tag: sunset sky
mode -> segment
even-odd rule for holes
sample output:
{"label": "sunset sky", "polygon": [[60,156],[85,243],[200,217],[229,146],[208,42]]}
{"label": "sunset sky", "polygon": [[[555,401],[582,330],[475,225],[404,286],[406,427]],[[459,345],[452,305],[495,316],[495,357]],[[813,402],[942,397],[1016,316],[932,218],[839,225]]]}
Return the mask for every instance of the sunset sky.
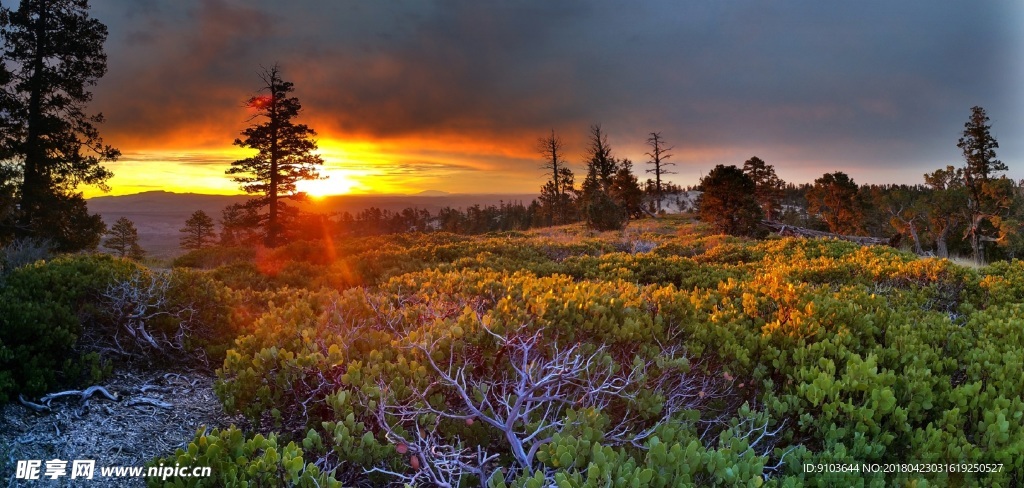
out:
{"label": "sunset sky", "polygon": [[92,0],[94,16],[108,25],[108,75],[99,81],[91,109],[107,116],[100,133],[124,154],[111,168],[113,195],[153,190],[206,193],[238,193],[237,187],[224,173],[230,162],[249,154],[230,145],[251,116],[242,103],[259,88],[259,67],[278,63],[305,107],[300,120],[317,130],[330,192],[414,193],[425,190],[474,193],[536,193],[544,180],[535,141],[553,129],[564,139],[574,171],[583,173],[584,138],[591,123],[602,123],[616,156],[630,158],[643,170],[646,133],[657,130],[674,147],[675,183],[690,185],[716,164],[738,164],[755,155],[774,165],[782,179],[803,183],[830,171],[845,170],[859,183],[920,183],[924,172],[963,161],[956,143],[973,105],[986,107],[1012,178],[1024,178],[1024,4],[1018,0],[992,1],[641,1],[475,2],[292,0]]}

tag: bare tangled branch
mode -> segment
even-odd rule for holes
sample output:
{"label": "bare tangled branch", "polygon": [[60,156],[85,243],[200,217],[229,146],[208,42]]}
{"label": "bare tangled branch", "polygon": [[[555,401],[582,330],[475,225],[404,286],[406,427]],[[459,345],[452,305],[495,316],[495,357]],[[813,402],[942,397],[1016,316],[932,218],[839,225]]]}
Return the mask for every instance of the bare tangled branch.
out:
{"label": "bare tangled branch", "polygon": [[117,395],[111,394],[105,387],[95,385],[89,387],[84,390],[72,390],[54,393],[43,396],[40,400],[42,402],[47,406],[55,399],[67,397],[78,397],[82,400],[85,400],[98,393],[102,394],[106,398],[111,401],[118,401]]}
{"label": "bare tangled branch", "polygon": [[385,420],[387,416],[386,408],[380,407],[375,414],[379,422],[384,428],[386,438],[393,444],[399,447],[400,454],[407,454],[412,473],[399,472],[383,467],[375,467],[366,473],[382,473],[396,478],[399,482],[417,487],[425,482],[436,486],[449,488],[461,486],[462,479],[468,475],[474,475],[484,486],[494,473],[489,466],[498,458],[498,454],[489,454],[479,445],[475,450],[464,446],[458,438],[454,439],[454,445],[438,434],[438,422],[434,422],[428,431],[421,423],[420,418],[402,418],[414,425],[409,436],[402,435]]}
{"label": "bare tangled branch", "polygon": [[8,273],[15,269],[25,265],[30,264],[42,259],[48,259],[51,254],[50,250],[55,244],[46,239],[26,238],[20,238],[12,241],[6,245],[0,248],[0,277]]}
{"label": "bare tangled branch", "polygon": [[[496,376],[483,376],[460,359],[451,345],[446,364],[434,358],[438,342],[412,347],[420,352],[438,380],[413,392],[404,400],[390,398],[386,384],[380,383],[382,394],[376,419],[388,438],[420,456],[420,469],[411,476],[378,467],[375,471],[391,474],[408,483],[427,479],[440,486],[457,485],[464,475],[471,474],[484,481],[498,472],[490,463],[498,456],[461,445],[460,441],[441,438],[435,434],[436,426],[442,419],[483,423],[498,431],[517,468],[508,470],[508,476],[521,471],[533,472],[538,468],[537,453],[555,434],[584,420],[567,414],[568,409],[609,411],[613,405],[627,405],[621,421],[605,435],[605,441],[611,444],[628,444],[645,449],[643,443],[662,423],[671,421],[681,410],[693,408],[725,395],[725,388],[710,379],[685,373],[686,360],[681,356],[662,356],[659,361],[637,359],[632,363],[616,369],[605,345],[593,347],[579,343],[567,346],[548,343],[542,333],[501,335],[484,328],[497,342],[501,362],[489,370],[503,372]],[[657,390],[665,398],[661,419],[646,422],[640,412],[628,410],[640,386]],[[428,400],[438,392],[453,400],[454,406],[436,406]],[[434,419],[433,429],[425,430],[421,424],[426,419]],[[404,430],[417,434],[411,439],[399,435]],[[682,352],[670,348],[665,353],[672,355]],[[647,425],[645,429],[637,431],[637,425]]]}
{"label": "bare tangled branch", "polygon": [[[102,304],[113,322],[113,331],[100,328],[89,328],[85,333],[84,342],[98,349],[124,355],[160,353],[166,356],[185,352],[187,340],[192,336],[196,323],[197,310],[192,303],[172,304],[168,295],[171,285],[171,276],[169,272],[146,273],[137,271],[127,278],[111,283],[101,295]],[[171,332],[155,330],[154,323],[163,318],[176,325]]]}
{"label": "bare tangled branch", "polygon": [[[744,433],[739,437],[747,441],[748,446],[741,456],[751,453],[757,457],[770,458],[778,442],[778,435],[784,429],[786,422],[781,422],[773,431],[769,427],[772,419],[763,413],[754,417],[749,417],[740,422],[734,427],[735,431]],[[784,463],[785,457],[791,453],[796,447],[791,446],[782,453],[776,464],[764,466],[762,475],[764,480],[768,480],[772,474],[780,470]]]}

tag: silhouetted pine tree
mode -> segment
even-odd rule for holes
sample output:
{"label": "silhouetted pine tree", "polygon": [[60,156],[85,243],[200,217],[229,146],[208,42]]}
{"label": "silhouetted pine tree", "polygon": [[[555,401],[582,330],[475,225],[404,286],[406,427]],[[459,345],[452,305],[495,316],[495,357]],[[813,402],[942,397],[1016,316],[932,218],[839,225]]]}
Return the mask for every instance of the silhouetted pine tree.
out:
{"label": "silhouetted pine tree", "polygon": [[185,226],[179,230],[183,235],[180,240],[180,244],[181,248],[189,250],[195,250],[203,248],[214,243],[216,239],[214,222],[212,218],[202,210],[196,210],[185,223]]}
{"label": "silhouetted pine tree", "polygon": [[317,167],[323,164],[322,158],[313,152],[317,149],[314,130],[303,124],[297,124],[292,121],[300,113],[301,105],[298,98],[288,96],[294,89],[293,84],[282,80],[279,67],[275,66],[266,70],[260,75],[264,85],[261,90],[266,93],[249,98],[247,105],[257,110],[257,117],[266,118],[264,122],[250,126],[242,132],[243,138],[234,140],[234,145],[258,150],[257,154],[249,158],[233,162],[227,171],[246,193],[260,195],[246,203],[246,207],[254,209],[267,209],[266,214],[260,214],[260,220],[265,232],[265,245],[272,247],[279,245],[287,230],[285,222],[296,210],[286,205],[284,200],[304,200],[306,195],[297,191],[296,186],[297,181],[320,178]]}
{"label": "silhouetted pine tree", "polygon": [[93,98],[88,88],[106,73],[106,56],[102,48],[108,31],[103,24],[89,16],[89,6],[86,0],[22,0],[17,10],[0,9],[0,37],[4,41],[3,59],[5,67],[0,74],[4,87],[0,92],[0,120],[3,138],[0,164],[9,172],[13,167],[21,178],[16,193],[18,204],[15,211],[9,211],[0,225],[0,240],[14,236],[49,240],[60,251],[70,251],[95,247],[105,227],[99,216],[89,214],[78,186],[84,184],[106,189],[105,183],[112,175],[101,163],[116,160],[120,152],[104,144],[95,125],[103,121],[102,114],[88,115],[85,105]]}
{"label": "silhouetted pine tree", "polygon": [[103,246],[114,251],[119,257],[126,257],[137,260],[141,260],[145,254],[144,250],[140,247],[138,233],[136,228],[133,222],[125,217],[120,217],[107,233],[108,239],[104,242]]}
{"label": "silhouetted pine tree", "polygon": [[610,193],[614,177],[618,169],[618,163],[611,155],[611,148],[600,125],[592,125],[590,131],[590,141],[587,154],[587,175],[583,183],[580,199],[580,207],[588,225],[597,230],[614,230],[621,229],[626,221],[626,210],[618,204]]}
{"label": "silhouetted pine tree", "polygon": [[766,220],[776,220],[781,212],[781,203],[785,182],[778,177],[773,166],[754,156],[744,162],[743,171],[755,184],[755,197],[761,207]]}

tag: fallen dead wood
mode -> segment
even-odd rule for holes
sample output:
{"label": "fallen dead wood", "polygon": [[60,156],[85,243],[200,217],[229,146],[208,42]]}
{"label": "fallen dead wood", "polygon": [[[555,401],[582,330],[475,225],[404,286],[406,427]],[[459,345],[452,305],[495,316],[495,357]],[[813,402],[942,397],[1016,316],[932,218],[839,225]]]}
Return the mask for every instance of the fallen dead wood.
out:
{"label": "fallen dead wood", "polygon": [[[77,397],[83,402],[98,394],[109,400],[116,402],[122,401],[117,394],[112,394],[104,386],[91,386],[83,390],[70,390],[48,394],[40,398],[40,403],[35,403],[27,400],[19,394],[19,403],[34,412],[42,414],[52,412],[51,401],[58,399],[72,397]],[[172,409],[174,405],[156,398],[142,396],[130,398],[124,403],[128,406],[146,405],[165,409]],[[159,387],[147,384],[140,389],[144,395],[147,391],[170,391],[170,387]]]}
{"label": "fallen dead wood", "polygon": [[172,404],[158,400],[158,399],[146,397],[139,397],[128,400],[126,404],[129,406],[147,405],[165,409],[169,409],[174,408]]}
{"label": "fallen dead wood", "polygon": [[19,394],[18,399],[20,404],[33,411],[37,413],[49,413],[51,409],[49,406],[35,403],[25,400],[23,396]]}
{"label": "fallen dead wood", "polygon": [[[6,459],[31,459],[52,460],[94,459],[100,464],[123,466],[141,466],[159,456],[165,456],[192,441],[200,427],[225,428],[232,424],[245,425],[242,416],[226,414],[214,390],[215,378],[210,371],[201,369],[179,370],[185,375],[180,381],[175,377],[163,378],[166,370],[136,368],[137,364],[128,364],[115,370],[111,376],[101,381],[55,389],[32,395],[23,392],[23,400],[44,407],[39,413],[19,402],[17,393],[11,394],[12,402],[0,406],[0,448]],[[98,392],[87,403],[69,395],[53,401],[47,411],[40,401],[40,397],[49,392],[82,389],[93,384],[103,385],[111,394],[116,393],[120,401],[112,402]],[[109,480],[95,483],[78,483],[69,479],[71,464],[70,460],[67,465],[68,474],[57,480],[61,486],[92,486],[133,487],[146,484],[138,479]],[[127,406],[130,398],[149,397],[173,404],[170,409],[147,405]],[[29,485],[15,480],[13,465],[9,473],[0,479],[0,487]],[[171,388],[171,393],[159,393],[153,389],[141,390],[146,385]],[[46,482],[39,482],[38,486],[51,486]]]}
{"label": "fallen dead wood", "polygon": [[156,386],[147,384],[141,387],[139,391],[144,394],[151,391],[159,393],[173,393],[173,389],[169,387]]}
{"label": "fallen dead wood", "polygon": [[52,400],[65,397],[74,396],[78,396],[82,400],[86,400],[98,393],[100,393],[108,399],[112,401],[119,401],[116,395],[112,394],[102,386],[94,386],[89,387],[84,390],[72,390],[54,393],[43,396],[40,400],[48,406]]}
{"label": "fallen dead wood", "polygon": [[788,236],[810,238],[832,238],[856,243],[862,245],[890,245],[890,239],[872,237],[843,235],[820,231],[794,226],[773,221],[765,220],[761,223],[781,236]]}

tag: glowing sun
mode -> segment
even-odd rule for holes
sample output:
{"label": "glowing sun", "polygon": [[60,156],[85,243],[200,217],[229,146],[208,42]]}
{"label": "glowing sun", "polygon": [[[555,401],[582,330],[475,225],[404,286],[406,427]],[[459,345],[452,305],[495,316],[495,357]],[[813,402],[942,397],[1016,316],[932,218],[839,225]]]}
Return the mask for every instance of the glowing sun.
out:
{"label": "glowing sun", "polygon": [[298,191],[307,193],[311,197],[316,198],[320,198],[331,195],[338,195],[350,193],[353,188],[358,184],[345,175],[336,173],[330,173],[327,179],[313,180],[306,180],[297,182],[296,187]]}

